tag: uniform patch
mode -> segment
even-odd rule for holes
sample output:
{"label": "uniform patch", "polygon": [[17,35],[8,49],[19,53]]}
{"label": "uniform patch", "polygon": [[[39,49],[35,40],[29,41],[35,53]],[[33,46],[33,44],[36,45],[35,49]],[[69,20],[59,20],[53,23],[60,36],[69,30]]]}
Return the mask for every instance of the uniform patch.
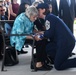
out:
{"label": "uniform patch", "polygon": [[45,23],[46,30],[48,30],[50,27],[50,23],[47,19]]}

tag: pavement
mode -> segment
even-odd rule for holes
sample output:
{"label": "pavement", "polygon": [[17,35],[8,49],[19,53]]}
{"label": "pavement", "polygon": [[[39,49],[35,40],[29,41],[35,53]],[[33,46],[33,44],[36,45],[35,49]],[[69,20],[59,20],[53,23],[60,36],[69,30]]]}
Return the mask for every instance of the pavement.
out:
{"label": "pavement", "polygon": [[[5,65],[4,70],[8,70],[6,71],[0,71],[0,75],[76,75],[76,68],[68,69],[69,70],[59,71],[55,70],[55,68],[51,69],[53,70],[47,71],[38,71],[34,72],[30,69],[31,55],[31,46],[28,47],[30,48],[25,48],[23,49],[29,52],[26,54],[22,54],[18,55],[19,59],[19,64],[18,64],[14,66],[6,66]],[[76,46],[73,51],[74,52],[76,53]],[[0,63],[0,67],[1,69],[2,62],[1,60]],[[72,58],[76,57],[76,55],[75,55],[73,56],[72,57]]]}

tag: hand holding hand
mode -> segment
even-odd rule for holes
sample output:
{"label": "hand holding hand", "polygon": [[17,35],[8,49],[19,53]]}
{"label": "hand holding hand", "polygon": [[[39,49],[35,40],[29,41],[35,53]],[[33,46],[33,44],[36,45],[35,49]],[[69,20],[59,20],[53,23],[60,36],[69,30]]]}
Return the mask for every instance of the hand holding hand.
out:
{"label": "hand holding hand", "polygon": [[35,36],[34,37],[36,41],[42,40],[39,36],[39,34]]}

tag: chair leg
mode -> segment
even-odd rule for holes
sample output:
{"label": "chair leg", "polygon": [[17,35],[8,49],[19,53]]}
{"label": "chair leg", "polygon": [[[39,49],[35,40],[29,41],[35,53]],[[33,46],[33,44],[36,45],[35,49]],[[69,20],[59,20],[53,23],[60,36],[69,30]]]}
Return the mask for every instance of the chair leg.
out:
{"label": "chair leg", "polygon": [[38,71],[36,69],[36,65],[34,59],[34,49],[35,39],[33,39],[32,50],[32,63],[34,67],[34,71]]}
{"label": "chair leg", "polygon": [[1,71],[6,71],[8,70],[4,70],[4,66],[5,58],[5,51],[6,49],[4,36],[2,34],[3,38],[3,44],[4,42],[3,51],[3,59],[2,64]]}

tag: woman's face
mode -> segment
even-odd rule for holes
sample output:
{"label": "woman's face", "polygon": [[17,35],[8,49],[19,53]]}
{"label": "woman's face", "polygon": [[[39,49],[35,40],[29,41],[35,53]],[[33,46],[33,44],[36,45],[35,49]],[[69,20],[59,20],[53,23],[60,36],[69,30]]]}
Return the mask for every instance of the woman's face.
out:
{"label": "woman's face", "polygon": [[30,20],[33,22],[37,19],[37,15],[33,15],[35,16],[30,16]]}
{"label": "woman's face", "polygon": [[40,9],[38,10],[39,16],[40,18],[44,18],[44,14],[43,14],[45,11],[45,9]]}

